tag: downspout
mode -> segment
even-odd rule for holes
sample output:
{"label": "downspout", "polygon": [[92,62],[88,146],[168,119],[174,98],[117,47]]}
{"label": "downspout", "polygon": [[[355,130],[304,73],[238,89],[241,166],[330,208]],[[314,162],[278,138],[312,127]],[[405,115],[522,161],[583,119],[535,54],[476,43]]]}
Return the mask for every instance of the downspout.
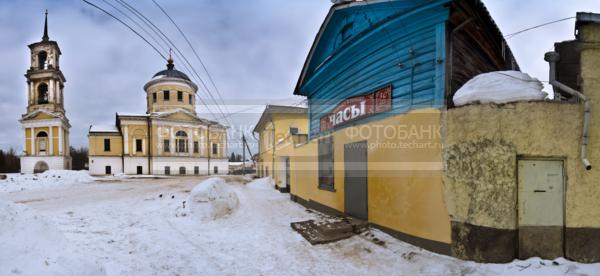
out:
{"label": "downspout", "polygon": [[148,157],[148,174],[151,175],[151,160],[152,142],[151,137],[152,133],[151,128],[151,121],[150,114],[148,114],[147,119],[148,140],[148,153],[147,151]]}
{"label": "downspout", "polygon": [[590,119],[591,103],[590,98],[586,96],[582,93],[578,91],[573,89],[566,85],[556,80],[556,64],[560,59],[560,54],[556,52],[549,52],[545,54],[545,60],[550,63],[550,76],[549,83],[555,88],[578,98],[583,101],[584,107],[583,129],[582,133],[581,150],[581,160],[586,170],[591,170],[592,166],[587,157],[587,146],[589,142],[589,123]]}

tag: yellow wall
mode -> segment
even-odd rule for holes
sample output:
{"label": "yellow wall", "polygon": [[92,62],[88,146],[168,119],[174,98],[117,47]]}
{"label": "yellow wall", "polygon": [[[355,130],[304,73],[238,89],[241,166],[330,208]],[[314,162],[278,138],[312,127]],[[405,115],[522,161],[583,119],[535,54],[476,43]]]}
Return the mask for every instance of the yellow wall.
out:
{"label": "yellow wall", "polygon": [[305,200],[312,200],[340,211],[344,212],[344,145],[352,142],[367,141],[368,145],[368,215],[369,221],[406,234],[449,244],[451,235],[449,216],[444,203],[442,189],[442,150],[440,132],[440,111],[436,109],[424,109],[334,131],[334,192],[318,189],[318,148],[317,139],[313,139],[308,144],[298,147],[291,163],[292,175],[291,193]]}
{"label": "yellow wall", "polygon": [[[147,107],[149,112],[156,112],[167,111],[172,110],[176,108],[182,108],[186,109],[195,113],[195,102],[196,102],[194,90],[190,87],[186,85],[180,85],[170,84],[168,85],[155,85],[150,88],[147,92]],[[177,98],[177,91],[183,92],[183,101],[179,102]],[[169,100],[167,101],[164,100],[164,93],[165,89],[169,91]],[[156,103],[153,102],[153,93],[157,93],[157,99]],[[190,104],[188,95],[192,95],[192,103]]]}
{"label": "yellow wall", "polygon": [[[27,156],[40,154],[39,147],[39,138],[36,137],[39,132],[43,131],[48,134],[46,147],[48,147],[46,151],[45,156],[60,156],[59,145],[59,127],[52,127],[52,138],[50,142],[50,127],[35,127],[34,130],[34,139],[32,142],[31,135],[31,128],[25,128],[24,135],[25,141],[24,145],[25,145],[24,151]],[[68,154],[68,139],[66,130],[63,129],[63,156]],[[31,148],[31,144],[33,141],[35,144],[35,153],[32,153]],[[53,150],[52,154],[50,154],[50,143],[52,143]]]}
{"label": "yellow wall", "polygon": [[269,114],[271,121],[265,124],[263,128],[258,130],[259,136],[259,155],[258,170],[261,174],[268,168],[268,175],[274,178],[275,183],[283,185],[285,178],[285,165],[283,158],[289,157],[295,154],[295,144],[299,138],[289,134],[289,128],[292,127],[298,128],[299,134],[308,134],[308,118],[306,113],[302,114],[294,113],[285,113],[283,114]]}
{"label": "yellow wall", "polygon": [[[93,134],[88,136],[89,148],[89,156],[121,156],[123,151],[123,138],[119,135]],[[110,151],[104,151],[104,139],[110,139]]]}

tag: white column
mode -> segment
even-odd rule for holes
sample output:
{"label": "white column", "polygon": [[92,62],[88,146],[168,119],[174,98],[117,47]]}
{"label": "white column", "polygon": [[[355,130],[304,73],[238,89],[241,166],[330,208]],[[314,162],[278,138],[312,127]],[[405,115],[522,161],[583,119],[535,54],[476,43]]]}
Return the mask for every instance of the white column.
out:
{"label": "white column", "polygon": [[53,126],[50,126],[49,128],[49,132],[48,136],[49,140],[49,154],[51,157],[54,153],[53,142]]}
{"label": "white column", "polygon": [[170,151],[172,155],[175,151],[175,142],[174,138],[175,134],[174,128],[170,128]]}
{"label": "white column", "polygon": [[158,155],[161,155],[163,151],[163,146],[164,142],[162,140],[162,127],[159,126],[157,132],[157,145]]}
{"label": "white column", "polygon": [[29,104],[33,104],[34,102],[34,85],[33,81],[30,81],[29,84],[29,98],[28,100]]}
{"label": "white column", "polygon": [[31,143],[31,155],[36,155],[35,150],[35,128],[31,127],[33,128],[29,128],[31,129],[30,135]]}
{"label": "white column", "polygon": [[55,93],[56,95],[55,94],[56,99],[55,102],[60,103],[60,84],[58,80],[54,81],[56,82],[55,87]]}
{"label": "white column", "polygon": [[205,141],[205,130],[206,129],[202,128],[200,130],[200,152],[203,157],[205,153],[205,146],[206,148]]}
{"label": "white column", "polygon": [[188,130],[188,134],[189,132],[188,139],[188,152],[189,156],[192,156],[193,154],[193,140],[194,132],[193,128],[189,129]]}
{"label": "white column", "polygon": [[142,139],[142,154],[145,155],[146,153],[146,143],[145,145],[146,139]]}
{"label": "white column", "polygon": [[129,141],[128,132],[128,127],[126,124],[124,127],[124,153],[126,156],[129,152],[128,139]]}
{"label": "white column", "polygon": [[49,102],[53,102],[54,100],[54,92],[55,82],[54,80],[50,80],[49,85],[49,92],[48,90],[49,94],[48,96],[49,98]]}
{"label": "white column", "polygon": [[58,129],[58,133],[59,155],[63,156],[63,131],[62,126],[59,126]]}

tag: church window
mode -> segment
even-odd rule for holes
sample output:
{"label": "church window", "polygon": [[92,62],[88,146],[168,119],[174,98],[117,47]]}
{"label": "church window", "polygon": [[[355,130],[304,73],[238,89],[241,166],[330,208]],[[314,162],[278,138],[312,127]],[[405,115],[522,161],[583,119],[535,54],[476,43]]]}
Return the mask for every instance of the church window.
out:
{"label": "church window", "polygon": [[179,91],[177,91],[177,98],[178,102],[183,102],[183,92]]}
{"label": "church window", "polygon": [[47,69],[47,52],[46,51],[42,51],[37,54],[38,59],[38,69]]}
{"label": "church window", "polygon": [[157,101],[157,94],[155,91],[152,95],[153,103],[156,103]]}
{"label": "church window", "polygon": [[170,150],[170,141],[165,139],[163,142],[163,147],[165,152],[169,152]]}
{"label": "church window", "polygon": [[199,151],[199,143],[196,141],[197,142],[193,142],[193,149],[194,153],[198,153]]}
{"label": "church window", "polygon": [[213,155],[217,155],[218,151],[218,144],[212,144],[212,153]]}
{"label": "church window", "polygon": [[108,152],[108,151],[112,150],[110,148],[110,139],[104,139],[104,151]]}
{"label": "church window", "polygon": [[48,85],[44,83],[39,84],[37,89],[38,93],[38,104],[44,104],[48,103]]}
{"label": "church window", "polygon": [[179,174],[181,175],[185,175],[186,173],[186,168],[184,167],[180,167],[179,170]]}
{"label": "church window", "polygon": [[136,139],[136,152],[141,152],[143,151],[142,146],[142,139]]}
{"label": "church window", "polygon": [[164,90],[166,91],[163,91],[164,95],[163,97],[164,101],[169,101],[170,99],[170,94],[168,90]]}
{"label": "church window", "polygon": [[192,104],[192,95],[188,95],[188,98],[189,104]]}
{"label": "church window", "polygon": [[165,175],[170,175],[170,166],[165,166],[164,171],[165,169]]}
{"label": "church window", "polygon": [[43,132],[39,132],[36,136],[38,139],[38,147],[40,152],[44,152],[45,154],[47,147],[47,139],[48,135],[46,132],[42,131]]}
{"label": "church window", "polygon": [[188,152],[187,134],[183,131],[178,131],[176,134],[176,152],[179,153],[184,153]]}

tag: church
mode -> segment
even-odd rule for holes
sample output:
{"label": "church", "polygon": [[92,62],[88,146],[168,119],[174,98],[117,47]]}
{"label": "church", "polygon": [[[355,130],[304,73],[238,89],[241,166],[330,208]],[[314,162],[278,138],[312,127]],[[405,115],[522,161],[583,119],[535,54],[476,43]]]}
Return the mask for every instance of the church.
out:
{"label": "church", "polygon": [[172,58],[169,57],[166,69],[155,74],[151,80],[144,85],[147,104],[146,114],[116,113],[115,125],[110,126],[92,125],[89,129],[89,170],[92,175],[134,174],[171,175],[204,175],[228,173],[227,143],[227,127],[217,122],[201,118],[197,114],[195,109],[198,86],[183,72],[176,70]]}
{"label": "church", "polygon": [[64,84],[66,80],[60,69],[60,58],[61,52],[57,42],[49,39],[47,13],[46,13],[43,36],[41,41],[29,45],[30,53],[30,66],[25,75],[28,87],[27,94],[27,109],[19,121],[24,132],[24,149],[20,160],[22,173],[36,173],[45,171],[49,169],[71,169],[71,162],[69,140],[69,132],[70,126],[64,107]]}

